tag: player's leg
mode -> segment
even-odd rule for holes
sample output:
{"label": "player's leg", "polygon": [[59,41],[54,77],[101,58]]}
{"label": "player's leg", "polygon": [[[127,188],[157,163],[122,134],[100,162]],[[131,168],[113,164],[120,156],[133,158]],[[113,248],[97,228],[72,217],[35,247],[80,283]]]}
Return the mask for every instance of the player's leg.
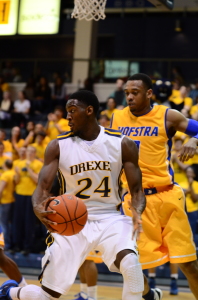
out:
{"label": "player's leg", "polygon": [[14,203],[7,203],[9,204],[4,204],[0,205],[0,218],[1,228],[3,232],[4,235],[5,249],[11,249],[12,244],[11,237],[11,224],[12,216],[14,205]]}
{"label": "player's leg", "polygon": [[75,300],[80,300],[87,299],[91,298],[97,300],[97,283],[98,271],[95,262],[92,260],[86,259],[79,269],[78,271],[80,279],[80,293],[74,296],[76,297]]}
{"label": "player's leg", "polygon": [[142,296],[143,299],[148,300],[158,300],[162,299],[162,295],[163,295],[162,291],[158,288],[151,288],[149,285],[149,283],[147,278],[144,274],[144,290]]}
{"label": "player's leg", "polygon": [[119,215],[114,217],[109,218],[100,221],[99,227],[105,229],[103,232],[97,247],[97,250],[101,251],[103,255],[103,259],[105,263],[108,267],[110,271],[115,272],[120,272],[123,276],[123,287],[122,300],[142,300],[142,293],[144,286],[143,274],[136,249],[136,241],[132,239],[132,219],[129,217]]}
{"label": "player's leg", "polygon": [[126,249],[121,251],[117,254],[116,259],[114,263],[115,265],[120,271],[123,276],[123,288],[122,299],[125,300],[130,300],[128,299],[137,300],[141,300],[142,298],[142,293],[144,284],[143,281],[143,275],[140,264],[139,263],[138,257],[136,252],[128,249]]}
{"label": "player's leg", "polygon": [[191,290],[197,300],[198,300],[198,287],[197,289],[198,283],[198,261],[196,260],[194,261],[183,263],[178,264],[182,272],[183,272],[187,279]]}
{"label": "player's leg", "polygon": [[1,248],[0,250],[0,267],[7,276],[11,279],[15,280],[20,286],[24,286],[28,284],[26,282],[19,270],[15,262],[7,256],[5,254],[3,250]]}
{"label": "player's leg", "polygon": [[170,263],[170,269],[171,273],[170,276],[171,280],[170,285],[170,294],[173,295],[177,295],[178,293],[177,278],[178,280],[178,266],[179,265],[175,264]]}
{"label": "player's leg", "polygon": [[[27,285],[26,287],[22,288],[17,287],[15,281],[5,283],[1,286],[0,291],[0,299],[4,300],[8,299],[17,300],[49,300],[58,299],[62,294],[66,294],[75,280],[78,270],[88,254],[90,250],[91,246],[88,241],[89,231],[89,226],[90,225],[86,224],[82,231],[77,235],[70,236],[68,237],[57,234],[50,234],[49,232],[46,242],[48,246],[46,250],[45,255],[42,260],[42,271],[40,278],[42,282],[42,288],[35,285]],[[76,256],[76,249],[78,249],[78,252]],[[3,298],[4,294],[6,297]]]}
{"label": "player's leg", "polygon": [[156,272],[156,268],[150,268],[148,271],[149,284],[150,288],[155,288],[156,282],[155,284]]}
{"label": "player's leg", "polygon": [[87,285],[87,291],[88,299],[91,298],[97,300],[97,285],[98,271],[95,262],[91,260],[85,260],[84,265],[84,270],[85,278]]}

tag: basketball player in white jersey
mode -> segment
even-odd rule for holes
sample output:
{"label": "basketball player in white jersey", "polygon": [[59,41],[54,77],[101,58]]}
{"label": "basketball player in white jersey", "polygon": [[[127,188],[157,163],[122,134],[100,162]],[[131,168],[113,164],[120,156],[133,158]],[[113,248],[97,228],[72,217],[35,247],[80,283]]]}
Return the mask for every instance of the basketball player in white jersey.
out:
{"label": "basketball player in white jersey", "polygon": [[[102,128],[98,125],[96,116],[99,108],[98,98],[91,92],[83,90],[71,95],[67,103],[67,117],[71,131],[58,136],[57,140],[52,140],[46,149],[44,165],[40,173],[37,187],[32,198],[34,212],[51,233],[51,240],[42,261],[42,286],[29,285],[20,289],[15,281],[7,281],[0,287],[0,299],[27,300],[56,300],[63,294],[67,294],[76,277],[77,271],[91,250],[95,249],[101,251],[103,260],[111,271],[120,272],[123,276],[124,282],[122,300],[141,300],[144,287],[142,271],[139,263],[136,245],[136,236],[141,230],[141,214],[146,206],[145,197],[142,191],[142,183],[141,174],[138,164],[138,151],[134,142],[115,130]],[[49,193],[58,168],[65,180],[67,193],[75,195],[84,200],[88,211],[88,220],[81,233],[71,236],[60,236],[49,226],[54,223],[45,218],[52,212],[46,212],[45,208],[49,200]],[[119,189],[119,178],[123,167],[124,169],[133,199],[132,207],[133,213],[133,219],[127,216],[123,216],[116,208],[120,202]]]}

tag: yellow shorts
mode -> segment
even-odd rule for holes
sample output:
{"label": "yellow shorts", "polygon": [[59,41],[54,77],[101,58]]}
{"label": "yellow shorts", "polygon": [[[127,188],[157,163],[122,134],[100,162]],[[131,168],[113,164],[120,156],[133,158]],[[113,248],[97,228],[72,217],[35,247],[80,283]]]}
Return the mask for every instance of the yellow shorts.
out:
{"label": "yellow shorts", "polygon": [[[143,233],[140,234],[140,238],[137,242],[140,256],[140,261],[143,269],[152,268],[163,264],[169,261],[172,263],[182,263],[192,261],[197,259],[196,254],[196,248],[193,241],[193,236],[184,207],[185,205],[185,197],[183,191],[180,186],[174,184],[171,188],[165,191],[146,196],[147,203],[146,208],[142,215]],[[124,214],[131,216],[131,211],[128,203],[131,198],[129,193],[124,196],[124,202],[122,203],[122,207]]]}
{"label": "yellow shorts", "polygon": [[96,263],[102,263],[103,261],[101,255],[102,254],[98,251],[94,251],[96,250],[93,251],[92,250],[86,258],[86,260],[91,260],[95,262]]}
{"label": "yellow shorts", "polygon": [[4,243],[4,238],[2,230],[1,232],[1,227],[0,230],[0,249],[4,249],[5,244]]}

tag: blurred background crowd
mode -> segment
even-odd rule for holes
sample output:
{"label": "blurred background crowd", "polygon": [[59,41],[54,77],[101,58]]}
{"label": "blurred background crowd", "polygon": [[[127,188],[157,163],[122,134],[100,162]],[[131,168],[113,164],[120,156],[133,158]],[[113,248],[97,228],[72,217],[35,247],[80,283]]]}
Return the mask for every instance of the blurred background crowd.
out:
{"label": "blurred background crowd", "polygon": [[[45,150],[49,142],[61,133],[70,130],[66,116],[65,106],[69,96],[64,79],[57,74],[54,82],[49,85],[48,80],[43,76],[36,78],[29,78],[23,90],[19,91],[17,99],[12,99],[10,91],[10,78],[4,70],[0,76],[0,188],[0,221],[5,239],[5,249],[11,253],[20,252],[27,256],[30,252],[37,253],[44,251],[45,247],[44,243],[46,231],[44,227],[36,218],[33,212],[31,202],[31,197],[37,183],[38,175],[43,164]],[[185,84],[185,81],[178,69],[174,67],[174,80],[153,78],[153,105],[163,105],[178,110],[187,117],[198,121],[198,79],[196,79],[190,84]],[[175,182],[179,183],[182,187],[186,196],[186,209],[197,246],[198,226],[198,151],[192,159],[184,163],[180,162],[179,157],[180,150],[182,146],[189,138],[183,133],[177,132],[174,138],[174,142],[172,150],[172,161],[175,173]],[[118,109],[123,109],[127,104],[124,91],[124,86],[126,78],[118,78],[112,91],[106,99],[100,99],[101,105],[98,117],[98,121],[101,126],[109,127],[112,114]],[[87,89],[93,91],[94,80],[87,78],[84,82],[82,89]],[[20,80],[20,75],[17,80]]]}

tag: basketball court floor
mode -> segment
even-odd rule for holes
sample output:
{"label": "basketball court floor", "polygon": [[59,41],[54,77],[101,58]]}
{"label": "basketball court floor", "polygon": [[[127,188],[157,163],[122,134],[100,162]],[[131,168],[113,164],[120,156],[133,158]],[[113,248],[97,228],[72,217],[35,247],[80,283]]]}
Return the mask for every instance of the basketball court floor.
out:
{"label": "basketball court floor", "polygon": [[[104,282],[98,282],[98,300],[120,300],[122,299],[121,294],[122,296],[122,284],[120,283]],[[195,299],[194,297],[188,288],[181,288],[178,295],[177,296],[173,296],[169,295],[169,287],[162,287],[158,286],[163,290],[163,300],[191,300]],[[67,296],[61,296],[60,300],[69,300],[74,299],[74,295],[78,293],[79,291],[79,281],[77,280],[73,285],[70,290]],[[28,284],[32,284],[39,285],[39,283],[36,276],[32,276],[28,275],[25,277]],[[9,279],[2,274],[1,272],[0,277],[0,286],[5,280]]]}

